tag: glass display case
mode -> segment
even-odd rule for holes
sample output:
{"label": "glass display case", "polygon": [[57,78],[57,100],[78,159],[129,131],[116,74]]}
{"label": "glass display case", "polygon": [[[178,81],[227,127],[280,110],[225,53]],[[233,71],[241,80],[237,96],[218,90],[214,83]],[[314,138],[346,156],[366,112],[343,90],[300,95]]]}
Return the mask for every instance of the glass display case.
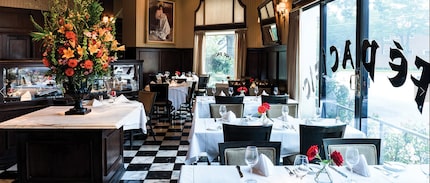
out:
{"label": "glass display case", "polygon": [[[0,67],[1,71],[0,76],[1,80],[0,85],[0,101],[3,103],[11,102],[52,98],[54,99],[63,98],[63,87],[55,82],[55,75],[51,76],[44,75],[49,70],[38,60],[0,60]],[[119,60],[111,64],[112,73],[109,75],[94,81],[90,97],[96,95],[107,92],[114,89],[119,94],[131,96],[137,95],[137,91],[142,90],[143,82],[142,80],[143,60]]]}

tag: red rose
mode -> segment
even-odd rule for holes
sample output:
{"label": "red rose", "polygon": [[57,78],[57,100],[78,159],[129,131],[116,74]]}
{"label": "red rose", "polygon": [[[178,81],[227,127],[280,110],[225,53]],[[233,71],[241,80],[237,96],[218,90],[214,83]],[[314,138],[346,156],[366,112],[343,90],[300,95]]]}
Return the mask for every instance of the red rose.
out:
{"label": "red rose", "polygon": [[71,68],[67,68],[65,71],[66,76],[70,76],[69,77],[74,75],[74,70]]}
{"label": "red rose", "polygon": [[262,105],[263,106],[268,110],[270,110],[270,104],[266,102],[262,103]]}
{"label": "red rose", "polygon": [[261,113],[265,113],[266,111],[266,107],[262,105],[258,107],[258,112]]}
{"label": "red rose", "polygon": [[337,166],[341,166],[343,163],[343,158],[341,154],[337,151],[335,151],[331,153],[330,157]]}
{"label": "red rose", "polygon": [[318,146],[316,145],[312,145],[308,150],[306,154],[308,156],[308,160],[311,161],[318,155],[319,151]]}

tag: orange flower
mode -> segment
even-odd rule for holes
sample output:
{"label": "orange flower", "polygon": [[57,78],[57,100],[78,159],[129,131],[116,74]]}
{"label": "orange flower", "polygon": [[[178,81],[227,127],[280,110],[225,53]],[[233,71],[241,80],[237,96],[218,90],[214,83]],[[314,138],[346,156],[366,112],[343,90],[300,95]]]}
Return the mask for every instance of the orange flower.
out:
{"label": "orange flower", "polygon": [[74,68],[78,65],[78,61],[75,59],[69,59],[68,62],[68,66],[72,68]]}
{"label": "orange flower", "polygon": [[85,69],[89,69],[89,70],[93,68],[93,62],[90,60],[85,60],[84,63],[84,67]]}
{"label": "orange flower", "polygon": [[69,24],[65,24],[65,26],[64,26],[66,30],[70,30],[68,31],[73,30],[73,25],[68,23]]}
{"label": "orange flower", "polygon": [[71,68],[67,68],[65,71],[65,75],[70,77],[74,75],[74,70]]}
{"label": "orange flower", "polygon": [[49,60],[45,57],[44,56],[42,60],[43,64],[47,67],[51,67],[50,66]]}
{"label": "orange flower", "polygon": [[76,34],[72,31],[67,31],[65,35],[66,38],[70,40],[76,40]]}
{"label": "orange flower", "polygon": [[84,53],[84,50],[79,44],[77,48],[77,52],[79,56],[80,59],[82,57]]}
{"label": "orange flower", "polygon": [[88,48],[88,49],[91,55],[92,54],[97,53],[99,49],[99,46],[96,44],[90,44]]}
{"label": "orange flower", "polygon": [[62,58],[66,58],[67,59],[75,57],[74,56],[74,50],[73,50],[69,47],[66,51],[66,49],[63,50],[63,54]]}

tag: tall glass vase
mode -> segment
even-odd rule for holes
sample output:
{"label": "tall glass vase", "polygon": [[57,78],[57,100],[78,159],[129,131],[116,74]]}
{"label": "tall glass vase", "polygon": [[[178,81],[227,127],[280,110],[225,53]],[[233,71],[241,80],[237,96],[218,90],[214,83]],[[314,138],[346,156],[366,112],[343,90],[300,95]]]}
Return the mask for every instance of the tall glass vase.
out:
{"label": "tall glass vase", "polygon": [[320,163],[321,168],[316,174],[315,179],[314,177],[315,182],[320,183],[332,183],[333,181],[331,175],[328,173],[327,168],[328,164],[326,163]]}
{"label": "tall glass vase", "polygon": [[92,109],[84,108],[82,102],[82,101],[85,95],[89,94],[91,87],[88,83],[87,79],[83,79],[79,81],[75,82],[74,82],[72,78],[69,78],[69,80],[63,84],[65,90],[65,94],[70,96],[73,99],[74,103],[74,107],[65,112],[65,115],[83,115],[87,114],[92,111],[90,110]]}
{"label": "tall glass vase", "polygon": [[269,121],[269,120],[266,113],[262,113],[260,119],[261,123],[264,125],[268,125]]}

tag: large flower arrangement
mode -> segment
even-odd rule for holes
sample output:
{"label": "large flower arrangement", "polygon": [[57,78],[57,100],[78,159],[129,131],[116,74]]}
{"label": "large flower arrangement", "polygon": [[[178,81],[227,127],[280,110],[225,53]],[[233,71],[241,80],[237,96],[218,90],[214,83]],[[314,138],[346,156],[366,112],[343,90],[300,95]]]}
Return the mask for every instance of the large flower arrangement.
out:
{"label": "large flower arrangement", "polygon": [[[117,60],[116,52],[125,50],[125,46],[120,46],[118,42],[115,38],[115,18],[100,20],[104,8],[95,0],[69,0],[64,1],[58,0],[50,0],[51,5],[49,11],[44,13],[44,27],[39,25],[31,18],[38,32],[31,32],[34,41],[42,41],[42,61],[45,66],[51,68],[46,75],[55,75],[57,84],[67,83],[77,88],[85,87],[87,82],[92,82],[93,79],[107,75],[110,71],[109,64]],[[84,80],[85,86],[82,85]]]}

